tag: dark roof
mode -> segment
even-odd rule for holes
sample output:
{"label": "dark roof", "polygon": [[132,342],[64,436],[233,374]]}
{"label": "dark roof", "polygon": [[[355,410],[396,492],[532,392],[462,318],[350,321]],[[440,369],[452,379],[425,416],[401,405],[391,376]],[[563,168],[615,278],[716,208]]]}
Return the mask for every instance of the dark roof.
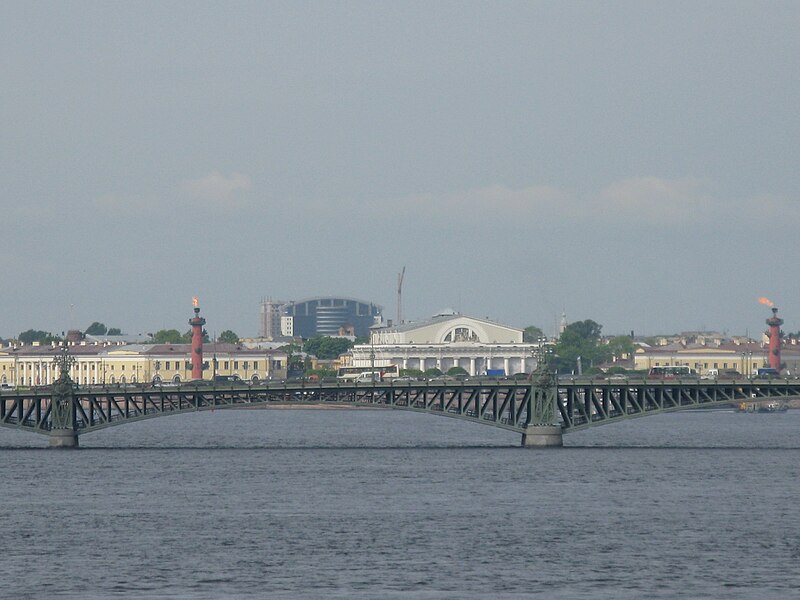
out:
{"label": "dark roof", "polygon": [[[272,349],[255,349],[249,348],[240,344],[207,342],[203,344],[203,355],[208,356],[215,353],[224,354],[247,354],[260,355],[276,353],[279,351]],[[189,354],[191,351],[191,344],[153,344],[143,353],[150,355],[179,354]]]}

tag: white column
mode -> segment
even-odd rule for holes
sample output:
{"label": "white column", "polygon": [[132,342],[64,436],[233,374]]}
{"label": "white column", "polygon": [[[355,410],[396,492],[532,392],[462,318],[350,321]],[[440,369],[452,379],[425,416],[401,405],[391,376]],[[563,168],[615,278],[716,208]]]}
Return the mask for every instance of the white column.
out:
{"label": "white column", "polygon": [[510,375],[511,374],[509,371],[509,360],[506,356],[506,358],[504,358],[504,369],[506,376]]}
{"label": "white column", "polygon": [[469,375],[471,376],[475,376],[476,374],[476,361],[475,357],[471,357],[469,360]]}

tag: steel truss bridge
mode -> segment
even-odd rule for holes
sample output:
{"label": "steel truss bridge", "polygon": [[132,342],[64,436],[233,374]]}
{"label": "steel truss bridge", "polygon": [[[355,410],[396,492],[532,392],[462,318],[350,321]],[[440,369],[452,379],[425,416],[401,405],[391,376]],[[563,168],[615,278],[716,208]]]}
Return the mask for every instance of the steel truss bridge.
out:
{"label": "steel truss bridge", "polygon": [[0,425],[49,436],[51,447],[78,447],[78,435],[104,428],[140,420],[190,412],[275,405],[332,405],[358,407],[380,407],[441,415],[494,426],[520,433],[524,446],[561,446],[563,434],[625,419],[686,409],[759,402],[785,404],[789,399],[800,398],[800,380],[740,380],[720,382],[697,380],[666,381],[634,380],[617,382],[586,379],[557,379],[547,372],[539,372],[529,381],[502,380],[351,383],[321,383],[293,382],[262,385],[236,384],[187,384],[175,387],[143,385],[78,387],[64,377],[47,389],[13,390],[0,392]]}

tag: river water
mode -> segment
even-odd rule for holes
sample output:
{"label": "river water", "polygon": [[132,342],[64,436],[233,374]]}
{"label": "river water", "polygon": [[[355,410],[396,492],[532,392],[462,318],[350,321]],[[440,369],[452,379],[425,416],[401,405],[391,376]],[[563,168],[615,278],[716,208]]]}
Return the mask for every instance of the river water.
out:
{"label": "river water", "polygon": [[798,505],[800,461],[800,410],[781,414],[739,414],[723,411],[700,411],[651,416],[566,435],[564,449],[522,449],[519,436],[493,427],[415,413],[379,410],[269,410],[224,410],[175,416],[121,426],[81,436],[81,450],[49,450],[46,438],[0,428],[2,503],[0,526],[0,598],[201,598],[484,599],[790,598],[800,589],[800,524]]}

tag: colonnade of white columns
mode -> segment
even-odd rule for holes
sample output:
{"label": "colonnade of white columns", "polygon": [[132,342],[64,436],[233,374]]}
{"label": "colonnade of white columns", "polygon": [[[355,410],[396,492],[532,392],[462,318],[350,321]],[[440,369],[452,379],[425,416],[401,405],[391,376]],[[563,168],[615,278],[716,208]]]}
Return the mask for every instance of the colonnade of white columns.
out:
{"label": "colonnade of white columns", "polygon": [[423,372],[428,369],[437,368],[444,372],[453,367],[463,367],[470,376],[480,376],[490,370],[502,369],[507,376],[519,373],[527,373],[535,367],[535,361],[532,357],[532,349],[528,346],[523,348],[491,346],[488,352],[484,348],[474,347],[459,348],[451,346],[411,348],[401,346],[367,345],[353,348],[353,365],[358,366],[370,366],[374,357],[376,366],[396,364],[402,369],[418,369]]}
{"label": "colonnade of white columns", "polygon": [[[60,375],[59,367],[50,360],[29,361],[23,360],[15,363],[15,371],[5,376],[7,382],[26,386],[49,385],[55,382]],[[77,384],[95,384],[103,382],[103,361],[82,361],[74,364],[70,369],[70,376]]]}

